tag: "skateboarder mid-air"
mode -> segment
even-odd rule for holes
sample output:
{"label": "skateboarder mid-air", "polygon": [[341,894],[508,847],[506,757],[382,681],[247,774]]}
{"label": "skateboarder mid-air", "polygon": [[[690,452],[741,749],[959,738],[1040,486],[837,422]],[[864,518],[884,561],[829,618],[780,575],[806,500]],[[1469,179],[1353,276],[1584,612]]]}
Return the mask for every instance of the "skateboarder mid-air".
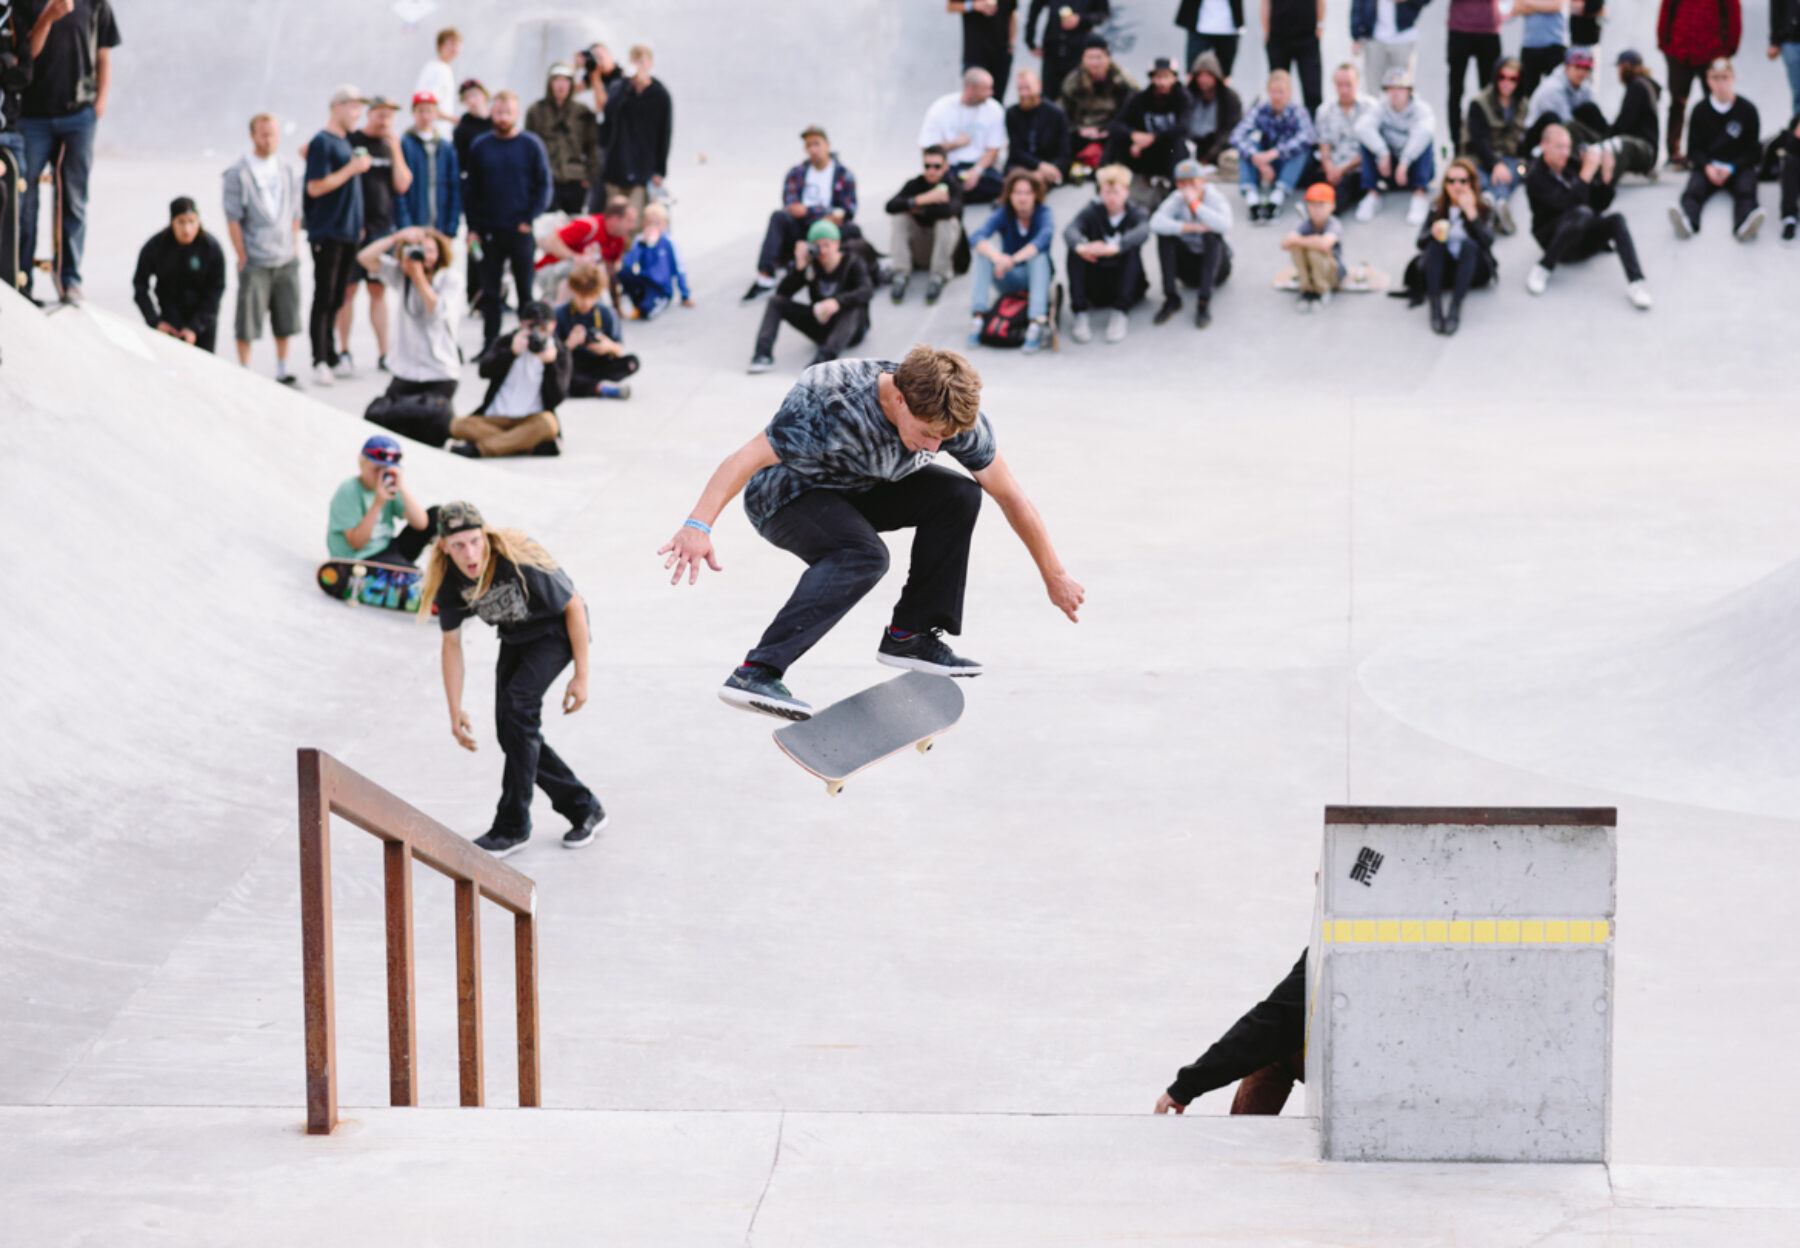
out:
{"label": "skateboarder mid-air", "polygon": [[[791,597],[719,693],[731,705],[787,719],[808,719],[812,707],[791,694],[781,679],[791,664],[825,636],[886,573],[889,556],[881,532],[915,529],[907,581],[877,649],[879,663],[953,677],[979,675],[982,665],[951,650],[940,634],[960,635],[968,557],[982,490],[993,497],[1034,559],[1052,603],[1074,622],[1085,591],[1062,567],[1040,515],[999,454],[989,422],[979,409],[980,377],[959,354],[916,345],[902,362],[838,359],[805,370],[767,427],[719,465],[692,513],[661,553],[675,583],[697,580],[702,563],[719,572],[710,529],[731,499],[743,490],[748,518],[763,537],[809,564]],[[930,461],[941,448],[972,473],[974,481]]]}
{"label": "skateboarder mid-air", "polygon": [[451,501],[439,509],[436,541],[421,589],[421,600],[435,603],[442,632],[442,672],[454,737],[468,751],[477,749],[470,719],[462,707],[464,668],[460,626],[471,615],[496,627],[500,638],[495,697],[496,734],[505,758],[502,793],[492,826],[475,844],[497,857],[505,857],[526,845],[531,831],[530,808],[534,784],[549,796],[555,809],[572,823],[562,842],[567,849],[585,847],[607,820],[600,802],[541,737],[542,698],[560,672],[572,662],[575,669],[562,701],[565,714],[579,710],[588,699],[589,633],[586,606],[567,575],[541,546],[518,531],[489,529],[472,503]]}

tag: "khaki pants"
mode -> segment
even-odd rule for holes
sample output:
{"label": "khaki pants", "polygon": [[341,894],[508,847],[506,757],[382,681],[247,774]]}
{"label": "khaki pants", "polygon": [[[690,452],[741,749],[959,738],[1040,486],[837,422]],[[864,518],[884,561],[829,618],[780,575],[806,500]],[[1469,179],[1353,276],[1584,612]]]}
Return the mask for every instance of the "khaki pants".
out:
{"label": "khaki pants", "polygon": [[1304,292],[1320,293],[1335,290],[1339,283],[1338,262],[1332,253],[1309,248],[1296,248],[1292,253],[1300,289]]}
{"label": "khaki pants", "polygon": [[1370,38],[1362,41],[1364,64],[1363,82],[1365,92],[1379,100],[1386,72],[1391,69],[1402,69],[1411,77],[1416,73],[1417,39],[1400,42],[1381,42]]}
{"label": "khaki pants", "polygon": [[450,437],[473,443],[484,458],[527,454],[542,443],[556,437],[561,429],[555,414],[542,412],[527,417],[515,418],[472,415],[456,417],[450,424]]}
{"label": "khaki pants", "polygon": [[[896,273],[927,269],[931,275],[947,283],[953,276],[953,258],[958,237],[958,219],[951,217],[942,219],[929,226],[919,222],[909,212],[893,215],[890,251]],[[909,267],[902,271],[900,262],[903,257],[908,259]]]}

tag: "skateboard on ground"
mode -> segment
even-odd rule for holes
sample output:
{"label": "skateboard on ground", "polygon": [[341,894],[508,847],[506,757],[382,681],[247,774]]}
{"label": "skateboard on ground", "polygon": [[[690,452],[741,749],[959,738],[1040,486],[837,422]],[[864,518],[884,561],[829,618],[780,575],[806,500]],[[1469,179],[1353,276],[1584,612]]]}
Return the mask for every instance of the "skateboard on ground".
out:
{"label": "skateboard on ground", "polygon": [[909,672],[830,705],[810,719],[775,729],[774,742],[802,768],[825,781],[829,794],[836,796],[850,777],[912,746],[924,754],[932,747],[935,737],[956,725],[964,708],[964,697],[955,679],[918,672]]}
{"label": "skateboard on ground", "polygon": [[1044,346],[1052,352],[1060,352],[1060,324],[1064,299],[1064,291],[1061,281],[1052,284],[1047,322],[1046,340]]}
{"label": "skateboard on ground", "polygon": [[[1391,278],[1385,272],[1365,263],[1346,265],[1347,273],[1336,292],[1342,294],[1385,293],[1391,288]],[[1295,268],[1290,266],[1280,269],[1274,276],[1274,289],[1293,292],[1300,289]]]}
{"label": "skateboard on ground", "polygon": [[420,610],[420,585],[423,575],[417,568],[393,566],[354,560],[332,560],[321,564],[316,573],[317,584],[327,595],[351,605],[365,605],[411,613]]}

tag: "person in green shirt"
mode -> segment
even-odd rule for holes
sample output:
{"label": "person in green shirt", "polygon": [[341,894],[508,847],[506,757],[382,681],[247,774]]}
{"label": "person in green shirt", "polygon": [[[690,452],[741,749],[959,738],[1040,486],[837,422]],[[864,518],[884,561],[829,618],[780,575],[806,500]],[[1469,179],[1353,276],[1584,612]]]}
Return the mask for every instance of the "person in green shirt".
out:
{"label": "person in green shirt", "polygon": [[401,467],[402,449],[396,439],[380,433],[369,438],[361,449],[358,475],[345,480],[334,493],[329,510],[327,545],[331,558],[372,562],[413,567],[432,537],[432,517],[407,490]]}

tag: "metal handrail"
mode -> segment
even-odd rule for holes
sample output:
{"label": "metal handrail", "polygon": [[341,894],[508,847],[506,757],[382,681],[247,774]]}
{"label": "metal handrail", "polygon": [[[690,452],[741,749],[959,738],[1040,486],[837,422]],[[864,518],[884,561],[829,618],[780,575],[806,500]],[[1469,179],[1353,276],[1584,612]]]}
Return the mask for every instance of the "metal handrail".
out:
{"label": "metal handrail", "polygon": [[390,1101],[393,1106],[417,1105],[412,862],[416,858],[454,881],[461,1105],[483,1105],[479,897],[485,896],[514,915],[519,1097],[520,1107],[540,1106],[535,885],[528,877],[483,853],[463,838],[322,751],[305,747],[298,751],[300,860],[308,1134],[329,1134],[338,1122],[330,857],[330,815],[337,814],[383,841],[386,909]]}

